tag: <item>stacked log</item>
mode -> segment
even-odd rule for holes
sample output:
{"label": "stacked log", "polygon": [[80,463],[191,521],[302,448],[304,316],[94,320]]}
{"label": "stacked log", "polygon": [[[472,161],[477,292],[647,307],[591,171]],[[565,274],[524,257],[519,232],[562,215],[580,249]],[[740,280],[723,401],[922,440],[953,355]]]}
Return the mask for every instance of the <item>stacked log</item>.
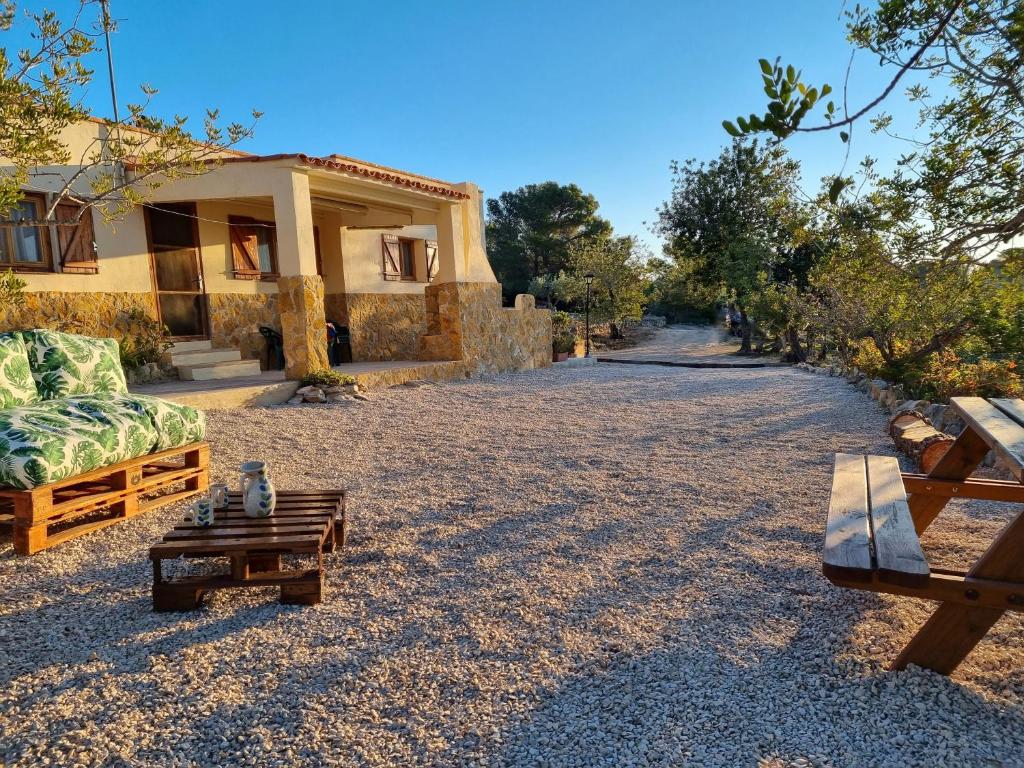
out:
{"label": "stacked log", "polygon": [[906,411],[898,413],[890,420],[889,431],[898,449],[915,460],[922,473],[929,473],[955,441],[953,437],[938,430],[919,411]]}

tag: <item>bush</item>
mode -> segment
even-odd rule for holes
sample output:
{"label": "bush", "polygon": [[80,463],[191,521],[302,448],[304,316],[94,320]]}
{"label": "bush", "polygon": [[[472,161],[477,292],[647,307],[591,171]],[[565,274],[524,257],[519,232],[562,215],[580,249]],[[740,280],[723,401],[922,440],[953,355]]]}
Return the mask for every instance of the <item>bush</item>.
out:
{"label": "bush", "polygon": [[119,343],[121,362],[126,369],[134,369],[150,363],[157,362],[165,351],[173,345],[169,329],[143,310],[136,308],[122,314],[118,319],[117,325],[123,332]]}
{"label": "bush", "polygon": [[331,369],[321,369],[308,372],[301,380],[301,386],[314,386],[324,388],[351,385],[356,383],[356,379],[350,375],[342,374]]}
{"label": "bush", "polygon": [[1016,370],[1017,365],[1013,360],[1005,361],[982,358],[973,363],[965,362],[952,349],[933,354],[921,378],[921,383],[930,390],[937,399],[947,400],[951,397],[969,395],[984,397],[1018,397],[1024,390],[1024,384]]}
{"label": "bush", "polygon": [[24,291],[27,283],[16,275],[11,269],[8,269],[0,274],[0,309],[9,308],[14,308],[22,306],[25,302]]}
{"label": "bush", "polygon": [[569,313],[557,311],[552,313],[552,349],[554,353],[570,353],[574,351],[578,334],[578,323]]}

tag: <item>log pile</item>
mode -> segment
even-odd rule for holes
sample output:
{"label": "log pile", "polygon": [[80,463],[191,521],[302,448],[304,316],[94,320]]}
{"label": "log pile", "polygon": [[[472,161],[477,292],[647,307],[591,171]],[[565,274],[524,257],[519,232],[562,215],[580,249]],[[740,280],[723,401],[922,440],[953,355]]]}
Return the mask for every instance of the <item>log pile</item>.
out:
{"label": "log pile", "polygon": [[915,460],[922,473],[929,473],[954,442],[953,437],[938,430],[918,411],[906,411],[898,413],[890,420],[889,431],[898,449]]}

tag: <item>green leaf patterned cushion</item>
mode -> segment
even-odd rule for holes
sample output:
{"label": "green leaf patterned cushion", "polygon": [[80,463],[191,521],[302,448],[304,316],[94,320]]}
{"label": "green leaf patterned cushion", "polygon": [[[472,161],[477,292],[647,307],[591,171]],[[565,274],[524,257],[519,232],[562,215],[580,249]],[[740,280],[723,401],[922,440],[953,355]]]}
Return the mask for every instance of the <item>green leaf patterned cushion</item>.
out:
{"label": "green leaf patterned cushion", "polygon": [[132,393],[126,397],[143,409],[153,424],[158,434],[158,439],[153,451],[160,451],[204,440],[206,430],[206,414],[194,408],[154,397]]}
{"label": "green leaf patterned cushion", "polygon": [[202,440],[205,435],[205,415],[195,409],[147,396],[98,393],[41,402],[0,411],[0,485],[21,489],[28,489],[160,450]]}
{"label": "green leaf patterned cushion", "polygon": [[27,350],[23,339],[19,333],[2,333],[0,337],[0,409],[4,409],[38,402],[40,398],[30,368]]}
{"label": "green leaf patterned cushion", "polygon": [[103,392],[127,392],[127,387],[124,373],[120,363],[118,342],[111,338],[96,338],[47,330],[36,329],[22,332],[28,352],[29,363],[41,400],[51,400],[76,395]]}
{"label": "green leaf patterned cushion", "polygon": [[159,438],[151,420],[142,408],[121,397],[109,394],[100,394],[45,401],[0,411],[0,484],[19,489],[28,489],[152,452]]}

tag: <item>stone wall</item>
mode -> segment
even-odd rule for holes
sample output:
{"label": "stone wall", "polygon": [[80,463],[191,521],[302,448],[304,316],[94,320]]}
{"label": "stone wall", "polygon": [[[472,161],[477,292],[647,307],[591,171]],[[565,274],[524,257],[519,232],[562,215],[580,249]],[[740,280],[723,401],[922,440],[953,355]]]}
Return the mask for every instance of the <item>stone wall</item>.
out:
{"label": "stone wall", "polygon": [[427,287],[428,325],[428,338],[424,354],[438,354],[432,359],[461,359],[470,373],[512,371],[543,367],[551,364],[551,320],[549,311],[536,309],[532,295],[517,296],[515,309],[501,307],[501,289],[498,283],[445,283]]}
{"label": "stone wall", "polygon": [[155,301],[152,293],[46,292],[25,292],[23,307],[0,308],[0,331],[46,328],[99,337],[121,337],[126,327],[125,318],[130,311],[141,309],[152,317],[156,315]]}
{"label": "stone wall", "polygon": [[326,319],[337,323],[341,325],[348,325],[348,319],[347,300],[345,294],[330,293],[326,293],[324,299]]}
{"label": "stone wall", "polygon": [[212,344],[216,348],[239,349],[244,359],[259,359],[265,364],[265,342],[259,331],[259,326],[267,326],[281,332],[281,321],[277,294],[214,293],[207,296]]}
{"label": "stone wall", "polygon": [[420,339],[426,332],[426,310],[423,294],[397,294],[346,294],[344,298],[347,311],[347,322],[350,329],[353,361],[420,360]]}
{"label": "stone wall", "polygon": [[326,325],[324,306],[324,291],[322,279],[317,275],[280,276],[277,281],[279,310],[281,319],[285,362],[285,376],[290,379],[300,379],[309,372],[328,368]]}

